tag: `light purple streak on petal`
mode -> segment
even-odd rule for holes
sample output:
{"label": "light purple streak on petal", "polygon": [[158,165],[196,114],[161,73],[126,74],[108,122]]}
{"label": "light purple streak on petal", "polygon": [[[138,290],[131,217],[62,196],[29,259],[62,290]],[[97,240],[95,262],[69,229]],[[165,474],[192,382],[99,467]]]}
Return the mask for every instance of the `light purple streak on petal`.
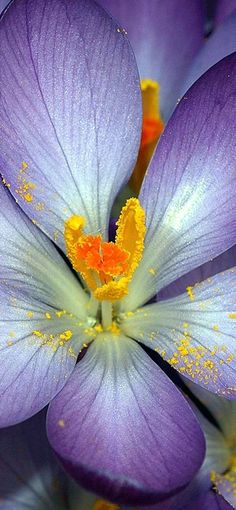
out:
{"label": "light purple streak on petal", "polygon": [[180,296],[141,308],[131,316],[127,316],[122,324],[122,329],[127,335],[140,341],[152,349],[156,350],[182,374],[202,386],[222,396],[236,398],[235,378],[236,374],[236,277],[236,268],[233,268],[201,283],[192,288],[192,297],[186,292]]}
{"label": "light purple streak on petal", "polygon": [[160,93],[160,102],[162,114],[166,121],[178,100],[181,85],[185,75],[187,68],[203,42],[203,5],[202,1],[174,0],[132,0],[100,0],[99,3],[119,21],[122,27],[126,29],[136,57],[141,78],[150,78],[159,82],[161,86]]}
{"label": "light purple streak on petal", "polygon": [[136,343],[123,336],[113,337],[108,333],[98,337],[89,348],[85,356],[77,365],[74,373],[63,390],[51,403],[48,416],[48,435],[50,442],[66,468],[83,486],[119,503],[136,504],[144,504],[167,497],[170,492],[186,484],[193,476],[200,465],[204,449],[202,433],[189,406],[170,380]]}
{"label": "light purple streak on petal", "polygon": [[[190,90],[174,113],[159,143],[145,178],[140,197],[147,216],[147,231],[144,256],[134,276],[127,302],[126,309],[139,306],[160,290],[186,273],[219,255],[236,243],[236,196],[235,192],[236,180],[236,146],[234,142],[236,131],[235,117],[236,113],[236,53],[226,58],[208,71]],[[156,273],[150,273],[151,267]]]}
{"label": "light purple streak on petal", "polygon": [[218,0],[217,3],[215,19],[215,22],[218,24],[223,22],[236,8],[236,0]]}
{"label": "light purple streak on petal", "polygon": [[[137,154],[140,138],[141,116],[141,104],[138,75],[133,55],[125,35],[118,31],[117,26],[93,0],[18,0],[8,10],[2,21],[0,29],[0,87],[1,91],[0,114],[0,162],[4,176],[11,184],[11,191],[30,218],[36,219],[40,227],[63,249],[64,220],[73,214],[85,215],[88,232],[106,231],[110,209],[114,198],[131,173]],[[23,178],[37,187],[31,191],[34,200],[26,201],[18,192]],[[20,174],[22,160],[28,164],[26,171]]]}
{"label": "light purple streak on petal", "polygon": [[62,510],[66,508],[65,503],[66,492],[65,488],[66,482],[66,477],[60,468],[52,451],[48,442],[45,432],[45,412],[42,412],[33,418],[19,425],[0,430],[0,477],[1,481],[0,488],[0,507],[4,510],[25,510],[28,508],[38,510]]}
{"label": "light purple streak on petal", "polygon": [[7,426],[24,420],[42,409],[63,387],[74,368],[78,354],[82,347],[83,343],[89,341],[83,328],[78,326],[78,319],[65,315],[58,317],[55,308],[42,304],[25,294],[19,293],[15,290],[10,291],[7,286],[2,285],[0,289],[1,316],[0,327],[0,426]]}
{"label": "light purple streak on petal", "polygon": [[0,255],[1,259],[0,272],[0,281],[5,284],[10,288],[27,293],[29,297],[43,303],[45,303],[57,309],[64,309],[75,314],[82,319],[86,319],[86,312],[87,298],[81,286],[53,245],[27,217],[15,203],[12,197],[0,182]]}
{"label": "light purple streak on petal", "polygon": [[206,41],[204,45],[195,58],[187,74],[186,80],[181,91],[181,97],[187,91],[194,82],[212,66],[228,55],[236,51],[236,11],[220,25]]}
{"label": "light purple streak on petal", "polygon": [[180,294],[184,292],[188,286],[192,286],[197,283],[202,281],[218,273],[226,270],[236,265],[236,245],[231,248],[211,261],[206,263],[190,272],[171,284],[167,287],[163,289],[158,293],[157,300],[170,298],[175,297]]}

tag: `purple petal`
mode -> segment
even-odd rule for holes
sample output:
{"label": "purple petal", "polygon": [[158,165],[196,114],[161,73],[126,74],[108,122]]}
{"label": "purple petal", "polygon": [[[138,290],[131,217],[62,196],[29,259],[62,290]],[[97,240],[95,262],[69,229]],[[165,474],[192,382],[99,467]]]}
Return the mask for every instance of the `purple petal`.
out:
{"label": "purple petal", "polygon": [[158,300],[162,299],[171,298],[176,296],[184,292],[188,286],[192,286],[216,274],[226,270],[236,265],[236,245],[217,257],[213,260],[206,263],[183,276],[179,279],[160,291],[157,297]]}
{"label": "purple petal", "polygon": [[221,475],[220,475],[216,473],[211,476],[213,476],[214,484],[218,493],[235,509],[236,507],[236,496],[235,492],[236,482],[236,474],[234,466],[233,468],[226,473]]}
{"label": "purple petal", "polygon": [[167,497],[169,493],[186,484],[193,476],[201,462],[204,448],[202,434],[189,406],[170,380],[136,343],[125,337],[106,335],[99,336],[89,348],[85,356],[78,364],[73,375],[61,393],[51,403],[48,416],[48,433],[50,442],[62,461],[64,466],[84,487],[94,491],[106,498],[122,503],[134,504],[151,503]]}
{"label": "purple petal", "polygon": [[0,279],[1,283],[18,292],[23,292],[33,299],[58,309],[64,309],[79,316],[82,320],[86,318],[86,312],[87,298],[81,286],[53,245],[27,217],[15,203],[12,197],[0,182],[0,201],[1,205],[0,214],[0,254],[1,258],[0,273]]}
{"label": "purple petal", "polygon": [[236,8],[236,0],[218,0],[217,3],[216,9],[215,22],[218,24],[225,20]]}
{"label": "purple petal", "polygon": [[64,385],[76,362],[77,355],[86,337],[82,327],[86,317],[86,297],[79,284],[52,244],[26,216],[16,204],[8,191],[0,184],[0,200],[1,204],[0,217],[0,253],[1,257],[0,276],[0,307],[1,311],[0,334],[0,425],[5,426],[27,418],[45,406],[48,402]]}
{"label": "purple petal", "polygon": [[[209,410],[219,425],[220,429],[224,436],[228,446],[228,449],[235,441],[235,434],[236,412],[236,403],[232,400],[215,395],[205,389],[202,388],[192,382],[188,381],[184,378],[185,383],[187,384],[193,394],[197,397],[199,401],[203,403],[205,407]],[[219,467],[214,466],[217,471],[221,472],[225,471],[227,466],[224,467],[224,469],[219,469]]]}
{"label": "purple petal", "polygon": [[211,68],[190,90],[180,103],[167,126],[152,160],[141,191],[141,201],[146,213],[147,231],[144,255],[130,287],[130,293],[127,300],[126,309],[133,309],[146,301],[160,290],[186,273],[219,255],[236,243],[236,196],[235,192],[236,178],[236,147],[234,140],[236,133],[235,115],[236,111],[236,54],[233,54]]}
{"label": "purple petal", "polygon": [[6,7],[10,2],[10,0],[0,0],[0,15]]}
{"label": "purple petal", "polygon": [[141,308],[131,315],[127,314],[122,325],[122,329],[127,335],[140,341],[157,351],[177,370],[186,377],[211,391],[230,398],[235,398],[236,394],[235,380],[236,374],[236,268],[232,268],[186,290],[185,294]]}
{"label": "purple petal", "polygon": [[5,178],[11,185],[11,191],[30,218],[34,218],[42,229],[58,244],[63,247],[64,220],[74,213],[85,216],[89,232],[105,231],[112,202],[124,182],[128,179],[137,155],[140,137],[141,115],[141,104],[138,75],[134,58],[126,37],[100,7],[91,0],[18,0],[11,5],[2,19],[0,30],[0,87],[1,91],[0,124],[0,161]]}
{"label": "purple petal", "polygon": [[0,298],[2,319],[0,325],[0,426],[7,426],[24,420],[42,409],[58,392],[64,385],[74,368],[78,354],[84,343],[90,341],[77,318],[65,313],[57,310],[15,290],[10,291],[7,286],[2,285],[0,289]]}
{"label": "purple petal", "polygon": [[160,98],[162,114],[165,120],[168,118],[178,99],[182,82],[188,66],[203,42],[203,5],[201,1],[173,0],[147,0],[99,0],[99,3],[119,21],[122,27],[126,29],[136,57],[141,78],[150,78],[160,83]]}
{"label": "purple petal", "polygon": [[45,413],[43,412],[28,421],[16,426],[1,430],[0,433],[0,507],[4,510],[24,510],[27,508],[46,510],[56,510],[64,508],[66,494],[65,489],[66,478],[59,466],[48,443],[45,432]]}
{"label": "purple petal", "polygon": [[[212,66],[228,55],[236,51],[236,11],[219,26],[207,40],[202,48],[197,55],[189,69],[186,80],[182,89],[181,94],[182,95],[186,92],[195,81]],[[235,6],[236,8],[236,1]]]}
{"label": "purple petal", "polygon": [[195,501],[193,501],[187,506],[180,510],[232,510],[232,506],[225,502],[225,501],[222,497],[218,495],[211,490],[207,494],[200,498]]}

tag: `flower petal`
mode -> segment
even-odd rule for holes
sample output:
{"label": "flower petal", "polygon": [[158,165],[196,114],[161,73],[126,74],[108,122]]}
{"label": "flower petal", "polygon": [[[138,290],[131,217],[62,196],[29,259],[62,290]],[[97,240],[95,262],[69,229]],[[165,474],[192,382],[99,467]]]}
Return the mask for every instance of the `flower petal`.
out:
{"label": "flower petal", "polygon": [[87,337],[84,332],[86,316],[87,299],[78,282],[52,244],[26,216],[16,204],[8,191],[0,184],[0,227],[1,231],[0,244],[1,265],[0,270],[0,308],[1,312],[0,331],[0,425],[4,426],[15,423],[28,417],[42,408],[64,385],[76,362],[77,355]]}
{"label": "flower petal", "polygon": [[234,0],[218,0],[217,2],[215,18],[215,22],[218,24],[225,20],[236,8],[236,1]]}
{"label": "flower petal", "polygon": [[171,492],[184,485],[191,479],[202,461],[203,447],[202,434],[193,414],[188,405],[173,384],[161,370],[136,343],[125,337],[103,334],[98,336],[76,368],[74,373],[61,393],[54,399],[49,408],[48,421],[48,434],[50,442],[62,461],[64,466],[83,486],[119,503],[139,504],[163,499]]}
{"label": "flower petal", "polygon": [[33,418],[21,424],[0,431],[0,476],[1,480],[0,491],[0,508],[7,510],[24,510],[27,508],[38,510],[56,510],[66,508],[63,503],[66,495],[65,486],[66,477],[59,466],[47,440],[45,432],[45,412],[42,412]]}
{"label": "flower petal", "polygon": [[10,0],[0,0],[0,15],[8,4],[9,4]]}
{"label": "flower petal", "polygon": [[195,501],[191,502],[190,505],[187,506],[180,510],[232,510],[232,507],[220,496],[216,494],[215,494],[212,490],[207,492],[204,496]]}
{"label": "flower petal", "polygon": [[189,271],[218,256],[236,243],[236,196],[235,192],[236,176],[235,168],[236,162],[236,146],[233,139],[236,134],[235,116],[236,112],[235,94],[236,90],[236,53],[227,57],[210,69],[190,90],[175,111],[160,141],[147,173],[141,192],[141,202],[147,214],[147,232],[143,259],[135,273],[126,304],[126,309],[133,309],[146,301],[159,290]]}
{"label": "flower petal", "polygon": [[221,475],[216,473],[212,473],[212,479],[218,493],[234,508],[236,508],[236,477],[235,466],[234,468],[226,473]]}
{"label": "flower petal", "polygon": [[86,334],[84,325],[74,316],[39,302],[25,294],[10,290],[2,284],[0,292],[1,313],[0,330],[0,426],[7,426],[21,421],[33,415],[45,406],[59,391],[63,387],[74,368],[78,354],[84,343],[92,340]]}
{"label": "flower petal", "polygon": [[57,309],[66,309],[67,311],[75,314],[82,319],[86,319],[86,313],[87,297],[81,286],[53,245],[27,217],[15,203],[9,192],[0,183],[0,201],[1,205],[0,214],[0,254],[1,258],[0,273],[0,282],[16,290],[28,293],[30,297]]}
{"label": "flower petal", "polygon": [[[225,398],[220,397],[200,387],[192,382],[188,381],[184,378],[186,383],[191,391],[206,408],[209,409],[219,426],[229,446],[234,442],[235,438],[236,409],[236,403],[232,400]],[[214,467],[219,472],[225,471],[225,469],[221,469]]]}
{"label": "flower petal", "polygon": [[63,232],[65,219],[74,213],[86,217],[88,231],[93,232],[106,229],[110,209],[114,198],[131,173],[138,151],[141,121],[141,104],[138,75],[134,58],[126,37],[99,6],[92,0],[20,0],[12,3],[3,18],[0,29],[0,87],[1,91],[0,110],[0,161],[4,176],[13,194],[30,218],[34,218],[42,229],[60,246],[64,247]]}
{"label": "flower petal", "polygon": [[228,55],[236,51],[236,39],[235,35],[236,31],[236,10],[220,25],[206,41],[202,48],[198,53],[191,66],[187,74],[187,77],[181,92],[181,96],[185,93],[196,80],[212,66]]}
{"label": "flower petal", "polygon": [[236,245],[230,249],[220,255],[214,259],[193,270],[180,278],[163,289],[158,293],[157,300],[175,297],[176,296],[185,292],[187,287],[192,286],[216,274],[231,268],[235,265],[236,261]]}
{"label": "flower petal", "polygon": [[182,80],[191,61],[203,42],[203,3],[199,2],[188,2],[188,0],[166,0],[163,4],[162,0],[115,0],[99,0],[100,4],[114,16],[128,32],[128,36],[134,50],[141,78],[150,78],[160,83],[160,100],[161,111],[165,120],[169,117],[178,99]]}
{"label": "flower petal", "polygon": [[236,327],[236,268],[233,268],[201,283],[187,289],[185,293],[177,297],[141,308],[135,313],[126,315],[121,329],[128,335],[140,341],[160,353],[172,366],[182,374],[202,386],[220,395],[235,398],[236,392],[235,380],[236,368],[236,349],[235,345]]}

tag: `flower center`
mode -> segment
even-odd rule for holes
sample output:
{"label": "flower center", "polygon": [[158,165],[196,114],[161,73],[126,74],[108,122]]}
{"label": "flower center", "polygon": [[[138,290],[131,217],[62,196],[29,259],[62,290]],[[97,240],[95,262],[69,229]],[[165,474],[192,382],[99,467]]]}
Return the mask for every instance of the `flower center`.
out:
{"label": "flower center", "polygon": [[143,107],[143,118],[141,142],[137,163],[130,180],[130,185],[135,192],[138,192],[140,188],[147,168],[157,142],[164,129],[164,124],[161,118],[159,103],[159,93],[160,87],[158,83],[149,79],[141,80],[142,101]]}
{"label": "flower center", "polygon": [[75,270],[79,272],[85,283],[95,298],[100,301],[109,301],[113,302],[122,299],[128,292],[128,285],[142,257],[146,227],[145,226],[145,213],[137,198],[130,198],[122,209],[120,216],[116,224],[117,228],[115,242],[108,242],[104,241],[101,235],[88,235],[84,233],[85,219],[81,216],[73,215],[65,223],[65,242],[68,256]]}

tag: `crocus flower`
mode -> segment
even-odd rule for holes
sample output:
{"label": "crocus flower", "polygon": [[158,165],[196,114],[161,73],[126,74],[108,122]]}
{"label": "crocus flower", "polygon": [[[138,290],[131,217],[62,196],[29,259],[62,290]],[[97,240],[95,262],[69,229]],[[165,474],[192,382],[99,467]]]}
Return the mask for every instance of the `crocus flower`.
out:
{"label": "crocus flower", "polygon": [[[1,187],[1,304],[2,314],[0,400],[0,419],[3,426],[25,419],[36,412],[52,399],[47,421],[49,439],[67,470],[84,486],[113,501],[142,504],[159,502],[191,481],[202,460],[204,443],[196,418],[175,386],[142,349],[138,341],[158,351],[182,373],[215,391],[234,397],[235,370],[233,333],[235,326],[234,272],[221,274],[173,299],[147,304],[163,288],[182,275],[220,254],[235,244],[235,122],[236,56],[230,56],[208,72],[191,90],[179,106],[167,127],[149,168],[139,199],[131,198],[123,208],[119,219],[115,243],[108,243],[107,234],[112,203],[121,186],[128,180],[137,155],[141,128],[141,104],[137,70],[125,33],[91,0],[15,0],[7,10],[0,23],[0,133],[0,163],[5,187]],[[77,356],[83,347],[87,350],[76,366]]]}
{"label": "crocus flower", "polygon": [[179,98],[181,88],[188,68],[192,60],[203,44],[204,26],[204,10],[202,1],[174,0],[128,0],[100,0],[99,3],[118,20],[123,30],[127,32],[137,61],[141,82],[143,113],[142,133],[138,158],[136,165],[130,180],[130,185],[133,190],[139,191],[143,178],[157,142],[171,113],[176,105]]}

